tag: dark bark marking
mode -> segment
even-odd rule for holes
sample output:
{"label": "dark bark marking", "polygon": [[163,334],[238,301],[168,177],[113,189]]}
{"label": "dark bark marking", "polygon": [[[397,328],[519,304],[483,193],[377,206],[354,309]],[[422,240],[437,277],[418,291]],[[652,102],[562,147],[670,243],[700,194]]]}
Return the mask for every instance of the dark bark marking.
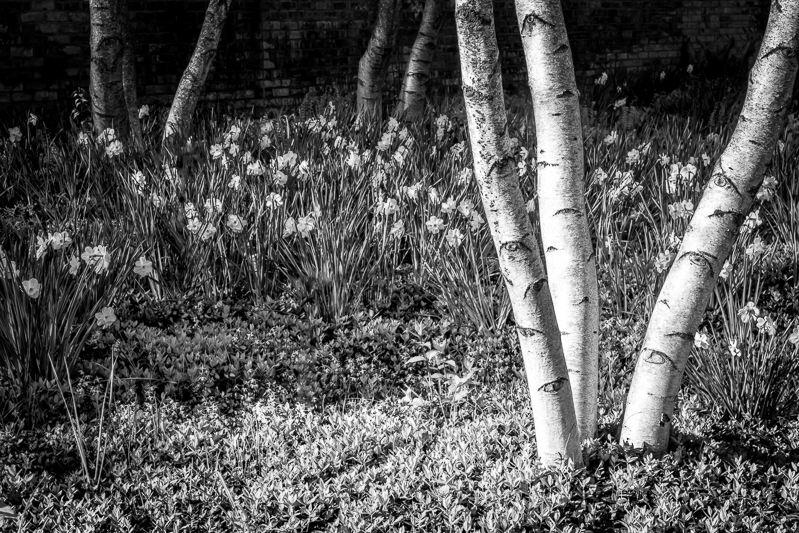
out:
{"label": "dark bark marking", "polygon": [[587,304],[590,303],[590,299],[588,296],[584,296],[578,303],[577,305]]}
{"label": "dark bark marking", "polygon": [[517,326],[517,330],[519,334],[525,337],[531,337],[537,335],[544,335],[543,331],[533,328],[528,328]]}
{"label": "dark bark marking", "polygon": [[680,260],[687,257],[691,264],[707,269],[707,277],[714,277],[714,273],[713,264],[717,258],[714,256],[706,252],[687,251],[677,259]]}
{"label": "dark bark marking", "polygon": [[567,98],[575,96],[575,94],[571,91],[567,89],[567,90],[564,91],[556,95],[556,98],[560,99],[561,98]]}
{"label": "dark bark marking", "polygon": [[522,241],[508,241],[500,245],[500,252],[506,250],[511,253],[515,253],[522,249],[531,252],[530,248],[527,244]]}
{"label": "dark bark marking", "polygon": [[547,246],[546,252],[557,251],[559,250],[557,248],[553,246],[549,246],[548,248]]}
{"label": "dark bark marking", "polygon": [[712,214],[708,215],[708,218],[721,217],[731,216],[735,224],[739,226],[743,223],[746,217],[741,213],[734,211],[715,210]]}
{"label": "dark bark marking", "polygon": [[552,52],[553,56],[554,54],[563,53],[569,50],[569,46],[567,44],[563,43],[562,43]]}
{"label": "dark bark marking", "polygon": [[560,377],[555,380],[544,384],[537,390],[540,392],[553,393],[558,392],[562,388],[564,383],[568,381],[568,378]]}
{"label": "dark bark marking", "polygon": [[566,208],[558,210],[553,214],[556,216],[562,214],[569,214],[577,216],[582,216],[582,214],[579,209],[573,208]]}
{"label": "dark bark marking", "polygon": [[528,29],[527,26],[530,25],[530,31],[535,24],[540,24],[544,26],[555,27],[554,24],[546,20],[536,13],[532,12],[524,17],[522,24],[521,31],[522,33]]}
{"label": "dark bark marking", "polygon": [[667,307],[670,309],[670,306],[668,300],[664,299],[662,299],[661,298],[660,303],[662,303]]}
{"label": "dark bark marking", "polygon": [[648,352],[643,356],[643,360],[651,364],[660,365],[668,363],[672,367],[677,370],[677,366],[669,356],[663,352],[655,350],[648,350]]}
{"label": "dark bark marking", "polygon": [[678,337],[684,340],[692,340],[694,339],[694,335],[684,332],[675,331],[675,332],[668,333],[664,336],[669,337]]}

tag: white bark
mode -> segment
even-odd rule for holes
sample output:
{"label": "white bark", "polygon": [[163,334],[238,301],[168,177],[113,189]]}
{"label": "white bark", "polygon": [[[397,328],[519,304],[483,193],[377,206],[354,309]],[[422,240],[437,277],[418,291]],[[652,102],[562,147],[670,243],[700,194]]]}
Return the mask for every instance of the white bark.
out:
{"label": "white bark", "polygon": [[534,415],[538,453],[544,465],[556,465],[563,459],[571,459],[578,466],[583,463],[568,371],[562,349],[559,331],[539,251],[520,188],[518,175],[508,136],[500,67],[491,0],[456,0],[456,20],[462,72],[463,90],[475,171],[487,219],[512,305],[526,371]]}
{"label": "white bark", "polygon": [[126,15],[125,0],[90,0],[90,47],[91,53],[90,76],[90,92],[94,130],[97,135],[110,128],[114,129],[117,137],[124,142],[128,140],[130,127],[124,83],[124,60],[128,20]]}
{"label": "white bark", "polygon": [[585,206],[583,145],[579,103],[572,58],[562,12],[560,0],[516,0],[516,9],[527,66],[528,78],[533,100],[537,144],[536,148],[538,191],[541,231],[550,288],[570,378],[581,439],[592,438],[596,432],[598,367],[599,307],[595,255],[591,241]]}
{"label": "white bark", "polygon": [[179,84],[166,122],[164,134],[164,144],[173,136],[179,137],[183,136],[191,125],[192,117],[209,72],[218,47],[224,25],[228,15],[232,0],[210,0],[199,37],[192,56]]}
{"label": "white bark", "polygon": [[400,12],[401,0],[378,0],[378,8],[377,17],[367,49],[359,61],[357,93],[357,110],[359,115],[381,120],[382,88],[390,59],[390,55],[395,45],[400,22]]}
{"label": "white bark", "polygon": [[746,99],[738,122],[729,144],[720,158],[687,230],[682,244],[655,304],[626,403],[621,434],[621,441],[661,454],[667,449],[675,402],[696,332],[723,264],[729,255],[740,228],[762,182],[765,166],[771,156],[791,96],[796,75],[799,50],[799,0],[780,0],[772,2],[768,25],[755,63],[750,74]]}
{"label": "white bark", "polygon": [[445,19],[445,0],[426,0],[420,27],[409,58],[397,107],[397,115],[402,116],[409,121],[415,121],[421,118],[424,111],[428,82],[439,35]]}

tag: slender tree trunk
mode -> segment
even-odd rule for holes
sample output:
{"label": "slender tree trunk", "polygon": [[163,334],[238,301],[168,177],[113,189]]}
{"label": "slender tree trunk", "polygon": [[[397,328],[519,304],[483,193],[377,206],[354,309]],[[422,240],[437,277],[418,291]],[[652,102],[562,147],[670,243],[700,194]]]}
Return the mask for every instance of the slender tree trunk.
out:
{"label": "slender tree trunk", "polygon": [[597,410],[599,307],[595,258],[586,215],[584,188],[584,165],[580,109],[571,53],[563,17],[560,0],[516,0],[516,9],[527,65],[528,78],[533,100],[537,145],[537,178],[541,231],[547,270],[551,274],[549,284],[571,382],[581,439],[592,438],[596,432]]}
{"label": "slender tree trunk", "polygon": [[424,111],[428,81],[430,77],[431,66],[435,52],[439,35],[445,19],[445,0],[426,0],[419,30],[411,52],[407,66],[396,112],[400,116],[404,116],[406,120],[415,121],[420,119]]}
{"label": "slender tree trunk", "polygon": [[476,178],[480,188],[482,200],[512,305],[526,371],[534,415],[538,453],[544,465],[554,465],[566,457],[579,466],[583,463],[568,370],[562,349],[559,330],[537,243],[528,217],[508,136],[500,67],[491,0],[456,0],[456,23],[462,70],[463,90]]}
{"label": "slender tree trunk", "polygon": [[667,449],[676,399],[695,335],[722,267],[730,252],[762,181],[766,163],[770,158],[790,100],[797,71],[799,48],[799,0],[772,1],[768,23],[759,54],[750,74],[746,99],[738,122],[729,144],[720,158],[687,230],[676,259],[667,276],[652,313],[625,407],[620,439],[636,447],[650,449],[656,454],[662,454]]}
{"label": "slender tree trunk", "polygon": [[194,111],[214,59],[221,36],[222,30],[228,15],[232,0],[210,0],[198,41],[188,66],[184,72],[175,95],[167,120],[164,133],[164,144],[173,136],[182,137],[190,127]]}
{"label": "slender tree trunk", "polygon": [[130,135],[133,142],[137,147],[142,147],[143,143],[141,123],[138,114],[137,90],[136,85],[135,53],[134,42],[129,22],[130,20],[127,0],[119,0],[121,7],[121,17],[124,22],[122,25],[124,48],[123,57],[123,86],[130,127]]}
{"label": "slender tree trunk", "polygon": [[367,49],[359,61],[357,96],[357,109],[359,115],[366,115],[373,118],[381,119],[382,88],[390,59],[390,55],[395,45],[400,22],[400,10],[401,0],[378,0],[378,8],[377,17]]}
{"label": "slender tree trunk", "polygon": [[128,140],[130,127],[124,83],[125,43],[126,27],[128,23],[124,6],[125,0],[90,0],[90,43],[91,55],[90,78],[90,91],[94,129],[98,135],[107,129],[114,128],[117,137],[124,142]]}

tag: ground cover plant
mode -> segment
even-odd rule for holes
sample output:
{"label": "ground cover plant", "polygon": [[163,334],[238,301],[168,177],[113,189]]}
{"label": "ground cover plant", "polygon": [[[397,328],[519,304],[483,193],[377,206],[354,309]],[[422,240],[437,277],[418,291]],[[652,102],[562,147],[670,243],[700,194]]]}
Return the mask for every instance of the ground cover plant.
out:
{"label": "ground cover plant", "polygon": [[[110,130],[95,138],[79,94],[69,124],[55,128],[33,113],[9,119],[0,150],[0,315],[10,318],[0,324],[0,496],[19,516],[0,520],[2,531],[167,531],[184,530],[305,531],[537,531],[792,531],[799,517],[799,424],[797,420],[799,213],[799,123],[795,99],[753,211],[745,222],[697,336],[668,454],[658,461],[617,445],[614,439],[648,316],[695,205],[734,124],[713,118],[714,109],[658,105],[725,84],[683,70],[652,74],[638,87],[619,76],[599,76],[583,107],[587,207],[597,259],[601,304],[599,435],[584,445],[585,469],[545,469],[537,464],[532,417],[511,309],[472,174],[462,100],[444,101],[417,123],[359,121],[346,98],[332,96],[298,113],[263,119],[208,111],[176,158],[158,155],[166,110],[140,109],[146,150],[125,147]],[[529,212],[536,213],[533,121],[524,98],[510,99],[509,125]],[[711,103],[720,110],[741,106],[737,91]]]}

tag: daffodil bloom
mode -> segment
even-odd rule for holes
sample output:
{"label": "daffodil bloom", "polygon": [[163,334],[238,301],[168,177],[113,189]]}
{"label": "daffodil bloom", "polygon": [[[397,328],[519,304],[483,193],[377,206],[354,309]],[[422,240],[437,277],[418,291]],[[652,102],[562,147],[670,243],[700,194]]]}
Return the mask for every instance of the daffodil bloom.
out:
{"label": "daffodil bloom", "polygon": [[666,154],[661,154],[659,159],[659,163],[664,167],[668,166],[670,164],[671,158]]}
{"label": "daffodil bloom", "polygon": [[69,274],[71,275],[75,275],[77,274],[80,263],[80,261],[77,255],[73,254],[70,259],[68,263],[69,268],[70,266]]}
{"label": "daffodil bloom", "polygon": [[79,145],[83,146],[87,146],[89,143],[89,136],[88,134],[84,132],[80,132],[77,137],[77,141]]}
{"label": "daffodil bloom", "polygon": [[600,185],[604,183],[608,178],[608,176],[606,172],[601,168],[597,168],[594,172],[594,178]]}
{"label": "daffodil bloom", "polygon": [[431,204],[438,204],[440,201],[439,193],[438,190],[434,187],[432,186],[428,188],[428,200],[429,200]]}
{"label": "daffodil bloom", "polygon": [[275,185],[280,187],[285,186],[288,180],[288,176],[280,170],[278,170],[274,173],[273,178]]}
{"label": "daffodil bloom", "polygon": [[762,238],[758,235],[751,244],[748,245],[745,251],[745,254],[748,258],[753,259],[761,255],[766,251],[766,247],[762,240]]}
{"label": "daffodil bloom", "polygon": [[604,72],[594,81],[595,85],[604,86],[608,79],[608,76],[606,72]]}
{"label": "daffodil bloom", "polygon": [[121,142],[117,140],[114,140],[107,145],[105,151],[106,155],[111,158],[118,156],[122,154],[124,150],[124,148]]}
{"label": "daffodil bloom", "polygon": [[610,145],[611,145],[617,142],[618,138],[618,135],[615,129],[610,134],[605,137],[604,142],[605,144]]}
{"label": "daffodil bloom", "polygon": [[286,153],[277,157],[277,162],[278,170],[283,170],[284,168],[291,169],[296,165],[297,161],[297,155],[292,150]]}
{"label": "daffodil bloom", "polygon": [[211,223],[207,223],[204,227],[201,236],[201,240],[206,242],[212,238],[216,234],[217,230],[215,226]]}
{"label": "daffodil bloom", "polygon": [[274,209],[283,205],[283,200],[281,196],[277,193],[271,192],[266,198],[265,202],[266,206],[270,208],[270,209]]}
{"label": "daffodil bloom", "polygon": [[97,321],[97,325],[101,327],[102,329],[106,329],[112,325],[116,322],[117,318],[115,314],[114,309],[110,307],[104,307],[98,312],[94,314],[95,318]]}
{"label": "daffodil bloom", "polygon": [[298,217],[296,225],[296,229],[302,236],[306,238],[309,236],[309,232],[315,228],[315,222],[314,218],[310,215],[303,217]]}
{"label": "daffodil bloom", "polygon": [[473,174],[472,169],[467,167],[461,170],[458,174],[457,181],[459,185],[464,185],[468,183],[472,180]]}
{"label": "daffodil bloom", "polygon": [[719,275],[720,278],[726,280],[731,272],[732,270],[732,266],[728,259],[722,267],[722,268]]}
{"label": "daffodil bloom", "polygon": [[627,102],[626,103],[626,98],[621,98],[621,99],[614,102],[614,109],[617,109],[625,106]]}
{"label": "daffodil bloom", "polygon": [[150,198],[153,204],[156,208],[158,208],[165,204],[165,200],[163,196],[158,195],[154,192],[152,192]]}
{"label": "daffodil bloom", "polygon": [[233,143],[231,143],[227,148],[229,153],[231,157],[235,157],[239,153],[240,149],[240,145]]}
{"label": "daffodil bloom", "polygon": [[474,209],[474,205],[472,201],[468,199],[463,199],[460,203],[458,207],[458,211],[462,214],[461,215],[467,218],[470,216]]}
{"label": "daffodil bloom", "polygon": [[432,215],[425,224],[427,228],[431,233],[436,234],[444,228],[444,223],[443,219],[439,218],[434,215]]}
{"label": "daffodil bloom", "polygon": [[45,253],[48,246],[50,242],[50,238],[44,238],[41,236],[37,236],[37,241],[36,260],[40,259]]}
{"label": "daffodil bloom", "polygon": [[98,142],[102,142],[109,143],[116,140],[116,134],[114,128],[108,128],[101,132],[98,136]]}
{"label": "daffodil bloom", "polygon": [[451,247],[458,247],[463,242],[464,236],[462,232],[458,228],[454,228],[448,230],[445,235],[446,239],[448,243]]}
{"label": "daffodil bloom", "polygon": [[673,252],[664,251],[660,253],[657,258],[655,262],[655,268],[658,273],[661,273],[668,270],[670,264],[675,255]]}
{"label": "daffodil bloom", "polygon": [[453,197],[449,197],[448,201],[443,202],[441,208],[442,212],[449,215],[453,213],[457,209],[457,204]]}
{"label": "daffodil bloom", "polygon": [[22,281],[23,288],[30,298],[37,299],[41,292],[41,286],[37,279],[31,278],[31,279]]}
{"label": "daffodil bloom", "polygon": [[404,227],[405,225],[404,220],[400,219],[393,223],[391,227],[390,232],[391,237],[396,238],[401,238],[404,233]]}
{"label": "daffodil bloom", "polygon": [[265,174],[265,168],[260,161],[256,161],[247,165],[247,174],[251,176],[261,176]]}
{"label": "daffodil bloom", "polygon": [[694,337],[694,345],[701,350],[707,350],[710,346],[710,341],[708,338],[707,333],[701,333],[697,331]]}
{"label": "daffodil bloom", "polygon": [[738,311],[738,315],[743,323],[748,323],[750,319],[760,316],[760,311],[753,302],[749,301],[746,305]]}
{"label": "daffodil bloom", "polygon": [[775,335],[776,331],[776,327],[774,322],[772,318],[767,316],[757,318],[757,327],[760,333],[765,333],[771,336]]}
{"label": "daffodil bloom", "polygon": [[55,251],[59,250],[68,246],[72,243],[72,239],[67,232],[57,232],[49,235],[50,244]]}
{"label": "daffodil bloom", "polygon": [[201,228],[201,224],[198,218],[189,218],[187,224],[187,229],[192,233],[196,234]]}
{"label": "daffodil bloom", "polygon": [[152,261],[147,260],[145,256],[141,256],[134,265],[133,272],[141,277],[145,277],[150,275],[153,271],[152,266]]}
{"label": "daffodil bloom", "polygon": [[297,228],[296,223],[293,217],[290,217],[285,220],[284,225],[283,238],[287,237],[292,235],[297,232]]}
{"label": "daffodil bloom", "polygon": [[638,164],[640,161],[640,151],[636,149],[631,149],[627,154],[626,159],[626,163],[632,165]]}
{"label": "daffodil bloom", "polygon": [[710,164],[710,158],[707,153],[703,153],[700,157],[704,165],[707,166]]}
{"label": "daffodil bloom", "polygon": [[469,223],[472,230],[477,231],[485,222],[482,216],[476,210],[472,212],[471,219]]}
{"label": "daffodil bloom", "polygon": [[223,157],[224,153],[222,144],[213,144],[210,148],[209,152],[213,160],[219,159]]}
{"label": "daffodil bloom", "polygon": [[190,219],[192,218],[196,218],[198,215],[198,213],[195,206],[192,202],[186,202],[184,205],[184,210],[186,217]]}
{"label": "daffodil bloom", "polygon": [[222,201],[218,199],[214,198],[210,198],[205,201],[204,205],[206,212],[212,215],[216,213],[221,213],[222,209]]}
{"label": "daffodil bloom", "polygon": [[797,346],[799,346],[799,325],[797,325],[792,333],[788,336],[788,341]]}
{"label": "daffodil bloom", "polygon": [[230,214],[227,219],[226,226],[230,229],[235,233],[240,233],[244,230],[245,223],[238,215]]}
{"label": "daffodil bloom", "polygon": [[84,252],[82,253],[81,258],[89,266],[95,268],[95,273],[99,274],[108,269],[110,265],[110,255],[105,246],[99,245],[95,247],[86,246]]}
{"label": "daffodil bloom", "polygon": [[142,119],[150,114],[150,109],[148,105],[143,105],[139,108],[138,113],[139,120],[140,119]]}
{"label": "daffodil bloom", "polygon": [[240,189],[241,181],[241,177],[238,175],[233,175],[228,183],[228,187],[235,190],[239,190]]}
{"label": "daffodil bloom", "polygon": [[28,119],[28,123],[33,126],[35,127],[38,122],[38,116],[32,113],[29,113]]}

